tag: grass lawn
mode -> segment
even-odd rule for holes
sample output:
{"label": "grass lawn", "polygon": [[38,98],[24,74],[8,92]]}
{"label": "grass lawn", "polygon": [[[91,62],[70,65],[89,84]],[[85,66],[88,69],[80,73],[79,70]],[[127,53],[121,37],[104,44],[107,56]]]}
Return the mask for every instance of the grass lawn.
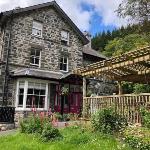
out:
{"label": "grass lawn", "polygon": [[19,133],[19,132],[13,135],[6,136],[2,137],[0,137],[0,150],[131,150],[127,145],[123,144],[122,144],[112,136],[101,135],[100,133],[93,133],[86,131],[84,131],[78,128],[64,128],[66,129],[61,129],[61,132],[63,136],[63,139],[51,142],[44,143],[36,136],[24,134]]}

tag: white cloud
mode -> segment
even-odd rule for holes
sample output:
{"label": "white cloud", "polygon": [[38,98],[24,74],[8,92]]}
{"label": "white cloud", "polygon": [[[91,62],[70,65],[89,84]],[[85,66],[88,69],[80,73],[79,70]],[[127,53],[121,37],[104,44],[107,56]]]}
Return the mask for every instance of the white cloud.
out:
{"label": "white cloud", "polygon": [[[68,15],[78,27],[82,30],[89,30],[91,26],[90,23],[91,20],[92,22],[92,16],[95,12],[99,14],[102,18],[102,22],[99,22],[107,26],[108,25],[112,25],[118,27],[122,25],[126,25],[127,23],[127,21],[119,18],[117,16],[114,12],[114,10],[116,10],[119,4],[122,0],[56,0],[57,2],[61,7]],[[12,9],[19,6],[22,7],[26,7],[32,5],[39,4],[37,3],[42,3],[50,1],[51,0],[1,0],[0,3],[0,11],[4,11]],[[81,4],[84,3],[94,7],[94,9],[90,10],[84,10]]]}
{"label": "white cloud", "polygon": [[118,8],[119,4],[123,1],[121,0],[83,0],[88,3],[89,3],[89,4],[94,6],[94,11],[98,13],[100,17],[101,15],[102,19],[102,23],[106,26],[111,25],[118,27],[122,26],[120,25],[125,25],[129,22],[125,19],[122,19],[118,17],[116,12],[114,11]]}
{"label": "white cloud", "polygon": [[[82,30],[89,30],[90,28],[90,22],[89,24],[92,14],[92,12],[84,10],[83,9],[81,6],[81,4],[82,0],[56,0],[57,2],[61,7],[69,16],[78,27]],[[32,5],[38,4],[41,3],[48,2],[51,0],[12,0],[7,0],[3,1],[0,1],[0,11],[4,11],[8,10],[13,9],[16,7],[20,6],[21,7],[26,7]]]}

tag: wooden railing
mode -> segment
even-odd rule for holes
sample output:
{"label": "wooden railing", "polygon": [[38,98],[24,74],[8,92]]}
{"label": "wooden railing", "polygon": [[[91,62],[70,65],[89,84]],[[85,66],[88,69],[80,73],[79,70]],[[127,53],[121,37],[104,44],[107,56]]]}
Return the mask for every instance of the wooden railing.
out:
{"label": "wooden railing", "polygon": [[150,93],[146,93],[144,94],[135,94],[117,95],[107,96],[89,97],[84,97],[83,102],[83,114],[86,116],[90,116],[99,110],[104,109],[102,108],[114,107],[117,113],[122,115],[128,119],[128,122],[135,123],[141,123],[140,109],[143,105],[145,108],[150,106]]}

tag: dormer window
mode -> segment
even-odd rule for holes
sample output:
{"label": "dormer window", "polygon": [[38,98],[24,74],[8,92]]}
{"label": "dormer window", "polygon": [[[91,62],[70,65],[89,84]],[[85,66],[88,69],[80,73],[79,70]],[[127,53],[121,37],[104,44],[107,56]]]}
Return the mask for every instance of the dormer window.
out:
{"label": "dormer window", "polygon": [[43,24],[37,21],[33,21],[32,31],[32,35],[33,35],[37,36],[42,37],[42,32]]}
{"label": "dormer window", "polygon": [[61,56],[60,63],[60,71],[68,72],[68,57],[63,56],[62,58]]}
{"label": "dormer window", "polygon": [[62,30],[61,33],[61,44],[64,45],[69,45],[69,32],[68,32],[64,30]]}

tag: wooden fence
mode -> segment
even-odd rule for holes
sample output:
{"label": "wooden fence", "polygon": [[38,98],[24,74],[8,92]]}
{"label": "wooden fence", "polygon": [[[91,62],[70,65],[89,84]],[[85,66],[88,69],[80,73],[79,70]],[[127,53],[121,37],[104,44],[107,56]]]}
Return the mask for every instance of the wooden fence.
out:
{"label": "wooden fence", "polygon": [[101,110],[101,109],[110,107],[114,107],[116,112],[122,115],[128,119],[128,122],[135,123],[141,123],[140,111],[139,111],[142,106],[146,107],[150,107],[150,93],[146,93],[144,94],[135,95],[137,94],[116,95],[108,96],[90,97],[84,97],[83,104],[83,112],[85,116],[90,116],[96,112],[97,110]]}

